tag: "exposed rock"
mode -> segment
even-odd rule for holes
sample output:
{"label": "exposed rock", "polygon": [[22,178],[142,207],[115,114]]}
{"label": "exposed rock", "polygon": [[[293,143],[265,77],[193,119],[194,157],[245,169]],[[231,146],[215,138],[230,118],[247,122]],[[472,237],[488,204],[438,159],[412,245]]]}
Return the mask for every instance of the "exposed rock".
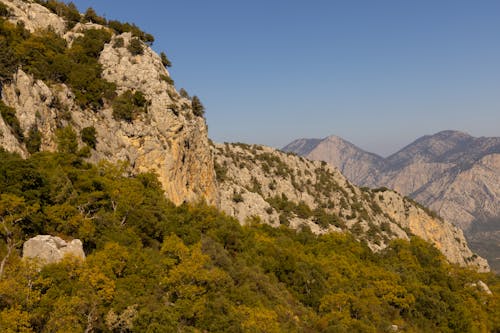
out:
{"label": "exposed rock", "polygon": [[478,288],[485,293],[489,295],[492,295],[492,293],[487,284],[480,280],[477,283]]}
{"label": "exposed rock", "polygon": [[69,243],[58,237],[47,235],[39,235],[26,241],[23,246],[23,258],[35,259],[39,260],[43,264],[59,263],[65,256],[72,256],[79,259],[84,260],[85,256],[82,245],[82,242],[78,239],[73,239]]}
{"label": "exposed rock", "polygon": [[66,28],[65,21],[60,17],[41,5],[27,1],[19,0],[1,0],[1,2],[8,6],[10,13],[9,20],[14,23],[22,22],[27,30],[31,32],[39,30],[51,29],[57,33],[62,35]]}
{"label": "exposed rock", "polygon": [[[423,207],[393,191],[387,190],[372,190],[352,185],[337,169],[318,161],[311,161],[295,155],[283,153],[262,145],[227,144],[215,144],[216,167],[220,190],[221,207],[226,213],[243,221],[257,217],[264,222],[277,226],[281,223],[289,223],[290,227],[299,228],[303,225],[307,226],[315,233],[349,230],[359,239],[365,241],[372,250],[377,251],[385,248],[390,240],[396,238],[408,239],[411,234],[416,235],[434,244],[446,257],[450,262],[476,267],[479,271],[488,271],[489,267],[486,261],[471,252],[461,230],[426,211]],[[328,223],[319,221],[317,213],[322,210],[330,215]],[[286,215],[286,221],[282,218]]]}
{"label": "exposed rock", "polygon": [[479,280],[475,283],[470,283],[465,285],[467,286],[465,287],[476,288],[480,291],[488,295],[492,295],[492,293],[487,284],[482,281],[483,280]]}
{"label": "exposed rock", "polygon": [[[129,163],[132,172],[156,172],[167,197],[177,204],[187,201],[204,200],[211,204],[218,204],[218,196],[212,157],[209,146],[205,119],[194,115],[191,106],[191,101],[180,96],[169,81],[169,74],[163,65],[160,57],[147,45],[143,44],[144,54],[134,56],[126,49],[131,37],[130,32],[118,36],[124,39],[126,45],[119,47],[113,46],[115,38],[104,47],[99,59],[103,69],[103,78],[116,84],[118,93],[130,90],[142,92],[150,104],[146,112],[140,115],[131,123],[114,119],[112,105],[106,105],[99,111],[82,110],[75,101],[74,93],[64,84],[48,84],[34,78],[20,69],[9,83],[4,84],[2,88],[2,99],[6,105],[15,108],[23,133],[27,134],[32,127],[37,127],[42,135],[41,151],[56,151],[55,132],[57,128],[71,125],[78,134],[83,128],[93,126],[97,134],[97,147],[92,152],[91,161],[107,160],[112,162],[125,161]],[[8,5],[15,14],[15,19],[30,22],[33,30],[44,28],[59,20],[52,20],[52,14],[44,7],[37,4],[15,0],[11,1],[0,0]],[[0,118],[0,142],[6,150],[20,153],[23,157],[28,155],[24,143],[18,142],[4,122]],[[106,28],[96,24],[78,24],[64,36],[69,42],[87,29]],[[46,25],[42,24],[42,14],[47,16]],[[55,29],[63,35],[65,29],[61,30]]]}

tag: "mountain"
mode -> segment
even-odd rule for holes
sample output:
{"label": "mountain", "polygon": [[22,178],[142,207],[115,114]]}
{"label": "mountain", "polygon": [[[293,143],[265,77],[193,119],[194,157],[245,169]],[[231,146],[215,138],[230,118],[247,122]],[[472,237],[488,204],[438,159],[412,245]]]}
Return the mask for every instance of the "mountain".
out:
{"label": "mountain", "polygon": [[[379,187],[388,187],[412,198],[435,211],[442,217],[463,229],[469,235],[479,228],[473,226],[500,216],[500,137],[484,137],[476,138],[458,131],[444,131],[436,134],[422,137],[387,158],[368,153],[348,142],[336,137],[329,137],[322,140],[296,140],[282,149],[285,151],[294,152],[315,160],[323,160],[337,167],[352,181],[360,186]],[[298,142],[309,150],[296,150]],[[498,261],[498,256],[488,256],[493,260]]]}
{"label": "mountain", "polygon": [[220,189],[221,210],[241,221],[262,221],[275,226],[286,225],[294,228],[309,227],[313,233],[320,234],[335,231],[349,231],[375,251],[383,250],[393,238],[407,239],[412,235],[416,235],[434,244],[452,262],[462,265],[477,265],[487,270],[487,264],[471,252],[461,230],[441,219],[425,208],[391,190],[360,188],[352,184],[336,169],[323,162],[311,161],[295,155],[287,154],[265,146],[227,143],[215,145],[214,149],[216,173]]}
{"label": "mountain", "polygon": [[291,152],[308,158],[314,160],[323,160],[338,168],[342,174],[352,181],[357,184],[363,184],[365,179],[372,177],[374,170],[383,169],[386,165],[385,159],[375,154],[364,151],[353,144],[337,136],[330,136],[324,139],[298,139],[281,149],[286,152]]}
{"label": "mountain", "polygon": [[[31,36],[24,40],[22,35],[14,37],[12,42],[20,50],[17,63],[3,82],[1,92],[3,106],[15,111],[16,131],[11,131],[5,117],[0,118],[0,146],[24,156],[29,156],[29,139],[36,133],[39,143],[31,151],[57,151],[57,134],[62,128],[71,127],[76,134],[79,148],[86,147],[82,134],[86,131],[94,135],[90,149],[90,160],[126,161],[133,173],[152,171],[157,173],[168,198],[176,203],[196,200],[200,197],[214,204],[218,201],[212,157],[209,149],[206,124],[203,118],[194,114],[191,100],[177,92],[160,56],[147,45],[141,31],[123,31],[127,26],[113,25],[119,29],[90,22],[69,22],[64,18],[35,3],[18,0],[2,1],[9,10],[9,21],[18,26],[23,26]],[[105,98],[105,94],[118,95],[114,102]],[[31,59],[30,52],[41,54],[39,59]],[[69,7],[61,6],[59,11],[64,13]],[[135,42],[138,46],[138,52],[131,49]],[[134,100],[135,96],[141,100],[137,106]],[[123,115],[116,112],[119,107]],[[92,85],[91,90],[85,85]]]}
{"label": "mountain", "polygon": [[[276,220],[261,214],[264,202],[286,197],[305,211],[326,208],[324,217],[328,220],[331,214],[350,230],[354,228],[373,250],[381,250],[394,237],[408,238],[410,234],[416,234],[435,244],[451,262],[474,265],[485,271],[487,264],[473,256],[459,231],[427,214],[424,210],[392,193],[386,199],[398,207],[387,206],[384,193],[364,192],[347,182],[338,171],[324,169],[313,178],[306,177],[321,170],[305,161],[287,158],[276,152],[267,151],[260,157],[270,159],[264,164],[252,164],[250,160],[228,159],[221,163],[231,170],[243,164],[255,172],[262,171],[263,183],[250,184],[240,174],[229,183],[215,180],[217,168],[213,158],[220,158],[219,149],[211,150],[199,99],[177,91],[166,68],[169,64],[164,54],[158,55],[149,47],[154,38],[133,25],[112,21],[108,22],[91,11],[82,18],[71,6],[55,2],[42,3],[47,7],[28,1],[16,0],[2,1],[8,14],[4,30],[13,29],[3,52],[9,52],[15,66],[4,66],[3,71],[0,129],[0,146],[26,157],[38,151],[59,151],[77,153],[93,164],[103,160],[113,163],[123,162],[128,173],[155,172],[167,198],[176,204],[201,200],[219,207],[242,221],[251,216],[260,216],[263,221],[277,226]],[[286,185],[258,199],[260,205],[253,205],[243,212],[227,195],[245,196],[243,189],[252,186],[267,187],[282,179]],[[311,223],[311,219],[295,220],[293,213],[274,209],[274,216],[297,228],[305,222],[317,233],[329,230],[317,226],[327,222]],[[375,154],[359,153],[370,163],[382,163]],[[346,143],[341,149],[354,152],[356,147]],[[439,240],[433,236],[432,228],[440,230],[434,234],[445,235]],[[322,189],[319,178],[332,186]],[[296,186],[299,182],[306,192],[297,192]],[[277,174],[269,173],[274,163],[278,169]],[[355,166],[346,163],[343,170],[347,171]],[[307,143],[302,149],[310,149],[315,143]],[[330,137],[331,142],[340,142],[339,138]],[[382,224],[389,229],[381,233]],[[364,233],[371,233],[375,236],[371,238]],[[266,202],[265,210],[271,210]]]}
{"label": "mountain", "polygon": [[[444,221],[423,206],[390,190],[361,188],[352,184],[334,167],[263,146],[239,144],[213,144],[208,138],[202,101],[182,90],[177,91],[166,68],[171,65],[164,53],[158,55],[150,48],[155,39],[132,24],[106,20],[90,8],[82,15],[73,4],[50,0],[0,0],[0,331],[9,332],[270,332],[499,331],[500,279],[489,271],[486,261],[471,252],[461,230]],[[77,256],[66,255],[69,246],[77,246]],[[58,252],[57,259],[46,261],[47,254]]]}

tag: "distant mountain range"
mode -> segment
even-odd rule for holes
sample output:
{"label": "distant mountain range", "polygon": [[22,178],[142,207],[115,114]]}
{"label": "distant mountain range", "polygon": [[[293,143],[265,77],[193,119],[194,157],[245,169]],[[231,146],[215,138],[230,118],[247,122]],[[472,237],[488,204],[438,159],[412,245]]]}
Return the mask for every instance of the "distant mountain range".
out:
{"label": "distant mountain range", "polygon": [[[295,153],[313,160],[323,160],[335,166],[350,180],[359,186],[376,187],[387,187],[413,198],[425,206],[430,208],[449,221],[462,228],[474,244],[488,248],[490,263],[500,268],[500,183],[500,137],[473,137],[465,133],[456,131],[444,131],[431,135],[423,136],[391,156],[384,158],[376,154],[368,152],[337,136],[332,136],[322,139],[297,139],[286,146],[281,150]],[[477,248],[478,253],[485,255],[484,250]],[[491,256],[492,251],[497,254]]]}

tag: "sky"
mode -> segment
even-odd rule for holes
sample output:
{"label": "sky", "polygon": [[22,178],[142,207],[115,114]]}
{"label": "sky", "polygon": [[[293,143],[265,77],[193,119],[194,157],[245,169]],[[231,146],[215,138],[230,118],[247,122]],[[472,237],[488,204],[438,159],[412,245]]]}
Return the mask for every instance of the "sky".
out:
{"label": "sky", "polygon": [[239,142],[263,144],[279,148],[298,138],[321,138],[336,134],[366,150],[387,156],[421,136],[449,129],[460,130],[475,136],[500,136],[500,0],[426,0],[412,1],[390,0],[251,0],[183,0],[179,1],[161,0],[75,0],[81,12],[90,6],[106,18],[135,23],[143,30],[155,35],[154,50],[165,52],[174,65],[169,70],[177,88],[183,87],[192,95],[198,95],[205,106],[210,138],[217,142]]}

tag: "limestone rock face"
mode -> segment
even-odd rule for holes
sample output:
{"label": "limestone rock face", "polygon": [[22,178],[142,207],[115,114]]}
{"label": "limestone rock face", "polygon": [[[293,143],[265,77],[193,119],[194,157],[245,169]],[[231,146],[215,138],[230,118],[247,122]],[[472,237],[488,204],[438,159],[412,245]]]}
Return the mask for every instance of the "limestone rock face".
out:
{"label": "limestone rock face", "polygon": [[[360,240],[365,241],[372,250],[378,251],[386,247],[390,240],[396,238],[408,239],[411,234],[416,235],[434,244],[450,262],[474,267],[481,271],[488,271],[489,267],[487,261],[471,252],[460,229],[430,213],[413,201],[387,189],[371,190],[367,188],[360,188],[352,184],[335,168],[323,162],[308,160],[298,156],[281,152],[263,145],[227,144],[215,144],[216,168],[220,191],[221,208],[228,214],[237,218],[242,222],[257,219],[275,226],[285,222],[295,229],[305,225],[317,234],[329,232],[349,231]],[[330,214],[327,220],[322,221],[320,211]],[[282,218],[286,215],[286,221]]]}
{"label": "limestone rock face", "polygon": [[[169,74],[163,65],[160,57],[147,45],[143,44],[144,54],[134,56],[126,49],[132,37],[129,32],[118,36],[113,36],[113,40],[105,46],[99,57],[103,70],[103,78],[116,84],[118,94],[129,90],[142,92],[149,103],[147,111],[139,115],[130,123],[114,119],[112,105],[106,103],[101,110],[82,110],[75,101],[74,93],[64,84],[50,84],[35,79],[20,68],[11,81],[4,84],[1,88],[3,102],[15,110],[25,137],[32,127],[37,127],[42,135],[41,151],[56,151],[55,131],[70,124],[78,134],[86,127],[94,127],[96,131],[97,145],[90,158],[92,162],[107,160],[112,162],[125,161],[129,164],[131,173],[156,172],[168,198],[176,204],[202,199],[211,204],[218,205],[218,195],[212,157],[209,145],[205,118],[194,116],[190,99],[181,97],[169,81]],[[8,5],[17,20],[32,22],[31,27],[35,30],[43,28],[53,21],[58,22],[46,8],[37,4],[14,0],[0,0]],[[14,137],[6,124],[0,118],[0,144],[9,151],[18,152],[24,157],[28,155],[25,145]],[[100,25],[90,24],[78,24],[69,31],[64,30],[64,26],[54,29],[70,43],[86,29],[108,29]],[[37,19],[31,20],[32,16],[38,17],[44,13],[48,16],[45,26]],[[114,46],[115,38],[122,38],[125,42],[123,48]]]}
{"label": "limestone rock face", "polygon": [[85,256],[82,245],[82,242],[78,239],[73,239],[69,243],[58,237],[47,235],[39,235],[26,241],[23,246],[23,258],[35,259],[39,260],[43,264],[59,263],[65,256],[72,256],[79,259],[84,260]]}
{"label": "limestone rock face", "polygon": [[65,30],[66,25],[63,19],[46,8],[40,5],[28,1],[18,0],[2,0],[1,2],[8,6],[10,13],[9,20],[14,23],[22,22],[27,30],[31,32],[39,30],[52,29],[61,35]]}

